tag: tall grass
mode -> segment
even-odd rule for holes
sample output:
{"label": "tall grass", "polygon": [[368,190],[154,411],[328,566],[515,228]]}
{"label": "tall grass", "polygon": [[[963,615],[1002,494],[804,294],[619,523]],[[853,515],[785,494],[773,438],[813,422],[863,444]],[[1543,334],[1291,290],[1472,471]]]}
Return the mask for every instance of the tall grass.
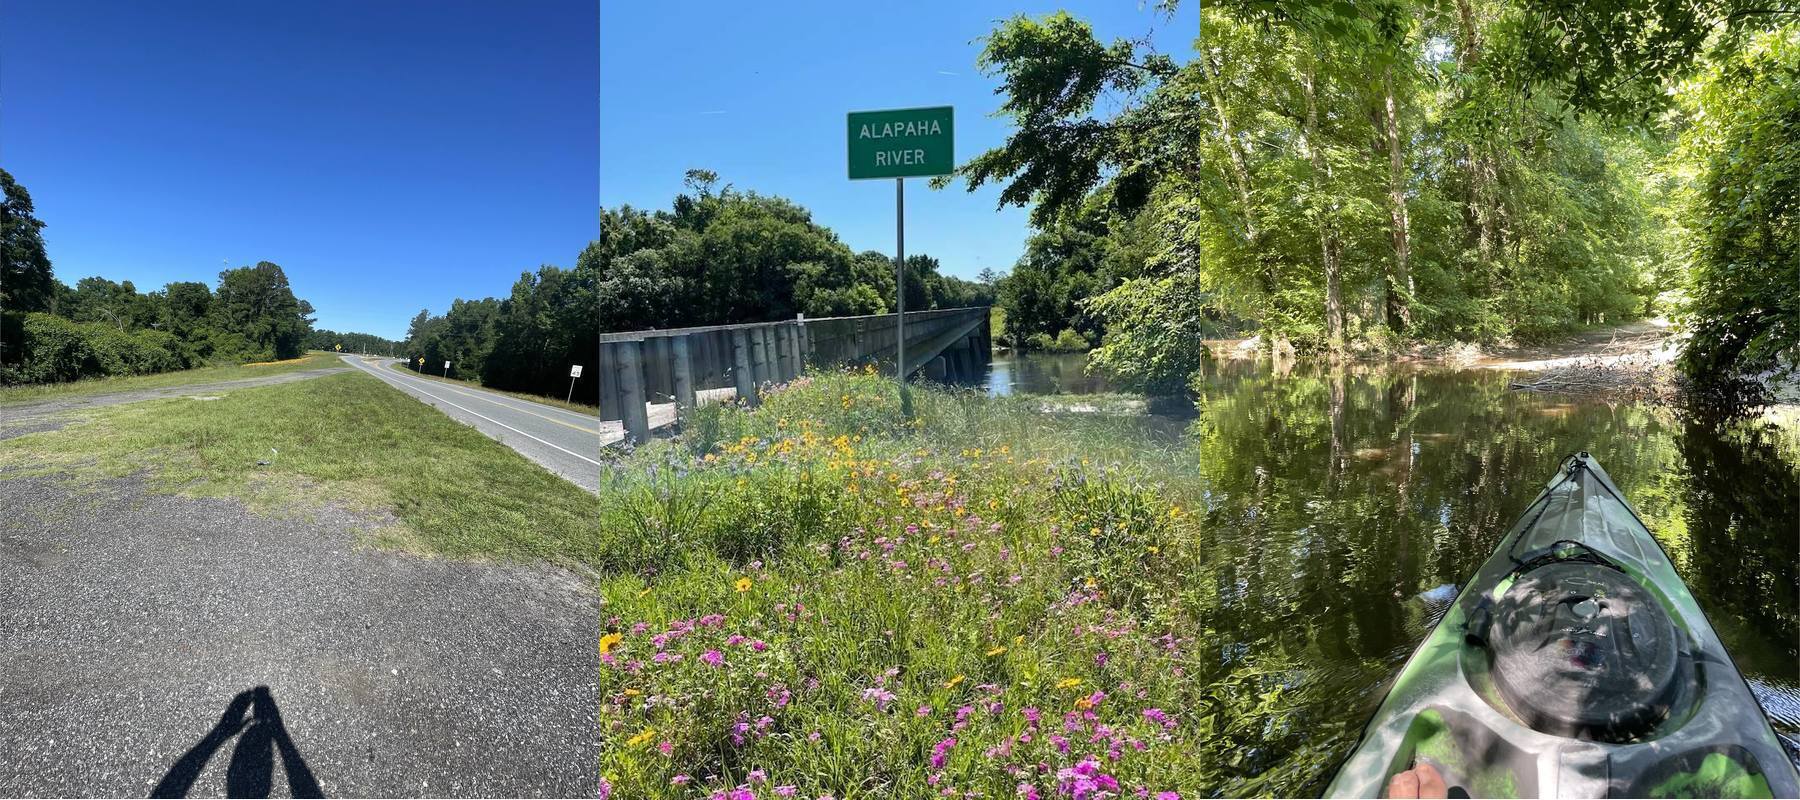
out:
{"label": "tall grass", "polygon": [[1050,417],[1036,400],[930,390],[916,393],[917,419],[901,419],[892,382],[866,373],[806,377],[769,395],[759,409],[701,409],[683,437],[624,456],[601,493],[607,636],[602,641],[603,775],[621,797],[794,796],[872,797],[1100,795],[1257,791],[1269,751],[1288,757],[1331,742],[1279,712],[1297,691],[1284,663],[1223,668],[1204,630],[1218,594],[1200,564],[1199,485],[1179,479],[1180,448],[1157,448],[1128,419],[1079,414]]}

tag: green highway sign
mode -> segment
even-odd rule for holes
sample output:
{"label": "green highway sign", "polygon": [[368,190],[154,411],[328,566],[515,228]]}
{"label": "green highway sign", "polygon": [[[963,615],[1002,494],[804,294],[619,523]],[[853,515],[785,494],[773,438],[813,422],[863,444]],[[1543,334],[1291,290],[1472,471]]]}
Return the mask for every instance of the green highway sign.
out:
{"label": "green highway sign", "polygon": [[946,175],[954,172],[953,106],[858,112],[848,113],[848,170],[850,179],[900,178]]}

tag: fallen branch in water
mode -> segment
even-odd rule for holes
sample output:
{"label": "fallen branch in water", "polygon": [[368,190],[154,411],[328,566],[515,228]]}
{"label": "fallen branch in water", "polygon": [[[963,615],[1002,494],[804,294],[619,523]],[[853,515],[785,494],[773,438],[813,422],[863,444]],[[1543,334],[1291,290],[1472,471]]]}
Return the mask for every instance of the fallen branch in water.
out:
{"label": "fallen branch in water", "polygon": [[1522,391],[1587,396],[1602,396],[1613,399],[1670,402],[1675,398],[1676,388],[1672,372],[1666,363],[1649,357],[1620,360],[1593,359],[1537,373],[1531,380],[1512,381],[1509,388]]}

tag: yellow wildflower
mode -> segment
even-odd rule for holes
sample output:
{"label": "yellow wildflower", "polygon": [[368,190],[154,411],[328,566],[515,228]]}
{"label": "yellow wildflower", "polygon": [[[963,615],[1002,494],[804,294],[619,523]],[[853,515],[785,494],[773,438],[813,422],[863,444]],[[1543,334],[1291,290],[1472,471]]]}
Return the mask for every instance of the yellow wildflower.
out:
{"label": "yellow wildflower", "polygon": [[603,655],[609,653],[612,648],[622,642],[623,636],[617,632],[613,632],[602,636],[599,641],[599,652]]}
{"label": "yellow wildflower", "polygon": [[1056,682],[1056,689],[1068,689],[1078,687],[1083,682],[1081,678],[1069,677]]}
{"label": "yellow wildflower", "polygon": [[998,656],[1004,654],[1009,649],[1005,646],[997,646],[987,651],[986,656],[991,657]]}
{"label": "yellow wildflower", "polygon": [[738,593],[748,592],[751,588],[753,584],[752,580],[747,577],[740,577],[735,583],[735,588]]}
{"label": "yellow wildflower", "polygon": [[634,747],[644,744],[654,737],[656,732],[654,728],[647,727],[627,741],[627,746]]}
{"label": "yellow wildflower", "polygon": [[944,683],[944,688],[948,689],[953,688],[965,680],[965,676],[962,674],[958,674]]}

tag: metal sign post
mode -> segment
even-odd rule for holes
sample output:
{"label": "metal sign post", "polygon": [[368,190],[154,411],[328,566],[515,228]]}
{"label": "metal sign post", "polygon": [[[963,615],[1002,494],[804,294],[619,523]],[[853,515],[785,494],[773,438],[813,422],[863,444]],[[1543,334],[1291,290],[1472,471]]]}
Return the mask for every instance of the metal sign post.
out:
{"label": "metal sign post", "polygon": [[904,177],[896,177],[896,275],[897,297],[896,334],[896,374],[903,418],[911,419],[913,414],[912,404],[906,381],[906,373],[904,317],[906,311],[905,300],[904,209]]}
{"label": "metal sign post", "polygon": [[568,395],[565,402],[572,402],[572,393],[576,380],[582,375],[583,365],[572,365],[570,376],[571,380]]}
{"label": "metal sign post", "polygon": [[447,378],[447,371],[450,366],[451,362],[447,360],[444,363],[444,371],[443,376]]}
{"label": "metal sign post", "polygon": [[847,157],[849,178],[853,180],[891,177],[896,179],[896,374],[903,415],[910,419],[913,411],[906,380],[908,371],[905,353],[905,323],[904,178],[946,175],[954,173],[954,107],[935,107],[861,112],[847,114]]}

